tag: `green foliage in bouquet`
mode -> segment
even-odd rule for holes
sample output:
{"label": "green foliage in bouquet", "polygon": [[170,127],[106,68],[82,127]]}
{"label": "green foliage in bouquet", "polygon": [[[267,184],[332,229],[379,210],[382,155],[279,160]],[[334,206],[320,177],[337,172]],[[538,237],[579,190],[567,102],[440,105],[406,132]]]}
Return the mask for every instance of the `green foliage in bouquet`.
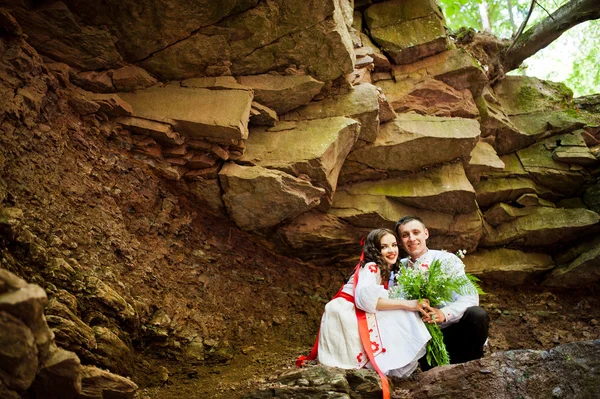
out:
{"label": "green foliage in bouquet", "polygon": [[[466,295],[478,293],[485,294],[477,283],[479,279],[472,275],[445,266],[442,261],[435,259],[428,268],[413,269],[409,268],[402,268],[397,278],[397,284],[390,288],[390,297],[411,300],[429,299],[431,307],[438,307],[443,304],[451,302],[453,298],[453,294]],[[435,324],[425,324],[432,337],[426,347],[426,358],[429,365],[435,366],[451,364],[443,339],[443,335],[439,325],[434,323]],[[464,255],[464,251],[459,251],[459,256]]]}

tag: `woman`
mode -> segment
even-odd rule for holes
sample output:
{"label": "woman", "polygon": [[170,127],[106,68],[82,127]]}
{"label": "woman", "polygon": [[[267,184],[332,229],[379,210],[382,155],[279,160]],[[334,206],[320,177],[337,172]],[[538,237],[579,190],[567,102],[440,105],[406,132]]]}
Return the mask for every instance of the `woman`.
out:
{"label": "woman", "polygon": [[302,360],[318,357],[319,362],[323,365],[348,369],[367,367],[375,370],[381,375],[386,397],[387,381],[384,375],[402,377],[410,375],[417,367],[419,358],[424,355],[427,342],[431,338],[418,313],[424,313],[423,304],[415,300],[389,299],[386,287],[391,269],[398,262],[398,249],[395,235],[388,229],[376,229],[369,233],[364,244],[361,260],[354,273],[334,298],[325,307],[321,322],[318,341],[309,357],[301,357],[297,363],[302,365]]}

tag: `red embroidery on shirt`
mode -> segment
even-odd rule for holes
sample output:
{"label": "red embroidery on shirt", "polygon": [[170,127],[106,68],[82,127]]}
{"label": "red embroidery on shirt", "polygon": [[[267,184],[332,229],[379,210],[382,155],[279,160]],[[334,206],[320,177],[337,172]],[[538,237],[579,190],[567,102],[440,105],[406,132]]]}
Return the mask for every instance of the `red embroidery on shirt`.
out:
{"label": "red embroidery on shirt", "polygon": [[429,265],[425,263],[420,266],[423,268],[428,269],[429,267]]}
{"label": "red embroidery on shirt", "polygon": [[374,352],[375,352],[379,350],[379,344],[377,342],[373,341],[371,343],[373,353]]}
{"label": "red embroidery on shirt", "polygon": [[386,348],[382,348],[382,353],[385,353],[386,352]]}
{"label": "red embroidery on shirt", "polygon": [[362,361],[363,354],[362,352],[360,353],[356,356],[358,363],[361,363]]}
{"label": "red embroidery on shirt", "polygon": [[374,273],[377,273],[378,269],[377,265],[373,264],[369,265],[369,270]]}

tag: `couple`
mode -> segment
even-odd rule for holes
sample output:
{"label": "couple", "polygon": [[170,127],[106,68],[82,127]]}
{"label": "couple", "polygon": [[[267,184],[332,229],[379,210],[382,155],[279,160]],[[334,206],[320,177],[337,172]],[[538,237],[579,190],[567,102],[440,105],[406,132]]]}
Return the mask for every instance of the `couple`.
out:
{"label": "couple", "polygon": [[450,253],[428,249],[426,243],[429,233],[421,219],[414,216],[405,216],[397,222],[395,231],[409,257],[399,261],[397,239],[393,232],[386,229],[377,229],[370,232],[365,241],[360,263],[348,281],[326,306],[321,322],[317,343],[308,357],[301,357],[297,363],[302,365],[302,360],[318,358],[321,364],[345,369],[366,367],[376,370],[382,377],[382,384],[387,385],[384,375],[403,377],[410,375],[416,368],[420,358],[422,370],[429,368],[424,358],[426,345],[431,337],[424,323],[438,323],[442,329],[445,344],[450,356],[451,363],[459,363],[483,357],[483,346],[487,338],[489,319],[487,313],[478,306],[479,299],[477,294],[461,296],[455,293],[452,302],[438,309],[429,306],[428,301],[392,299],[388,297],[388,284],[393,284],[394,269],[408,267],[417,268],[426,267],[435,259],[444,260],[446,265],[464,274],[464,265],[458,257]]}

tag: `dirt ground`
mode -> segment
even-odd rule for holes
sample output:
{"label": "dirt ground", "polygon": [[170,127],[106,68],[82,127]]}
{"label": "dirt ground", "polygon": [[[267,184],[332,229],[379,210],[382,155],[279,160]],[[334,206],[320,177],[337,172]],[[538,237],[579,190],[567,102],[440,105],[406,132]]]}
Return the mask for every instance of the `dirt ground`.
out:
{"label": "dirt ground", "polygon": [[[600,301],[597,288],[591,288],[574,292],[549,291],[535,286],[507,288],[490,283],[483,282],[482,287],[487,294],[481,297],[481,305],[489,312],[492,321],[489,340],[485,355],[499,351],[517,349],[549,349],[555,346],[569,342],[596,339],[600,338],[600,330],[598,326],[600,318]],[[163,386],[143,389],[139,392],[138,398],[174,399],[183,397],[192,398],[211,398],[220,399],[241,397],[245,394],[258,388],[260,384],[293,367],[296,357],[309,352],[311,346],[307,339],[297,342],[274,338],[274,342],[269,342],[268,349],[260,346],[250,353],[238,356],[228,365],[198,368],[195,375],[177,373],[178,365],[174,364],[170,365],[175,372]]]}

